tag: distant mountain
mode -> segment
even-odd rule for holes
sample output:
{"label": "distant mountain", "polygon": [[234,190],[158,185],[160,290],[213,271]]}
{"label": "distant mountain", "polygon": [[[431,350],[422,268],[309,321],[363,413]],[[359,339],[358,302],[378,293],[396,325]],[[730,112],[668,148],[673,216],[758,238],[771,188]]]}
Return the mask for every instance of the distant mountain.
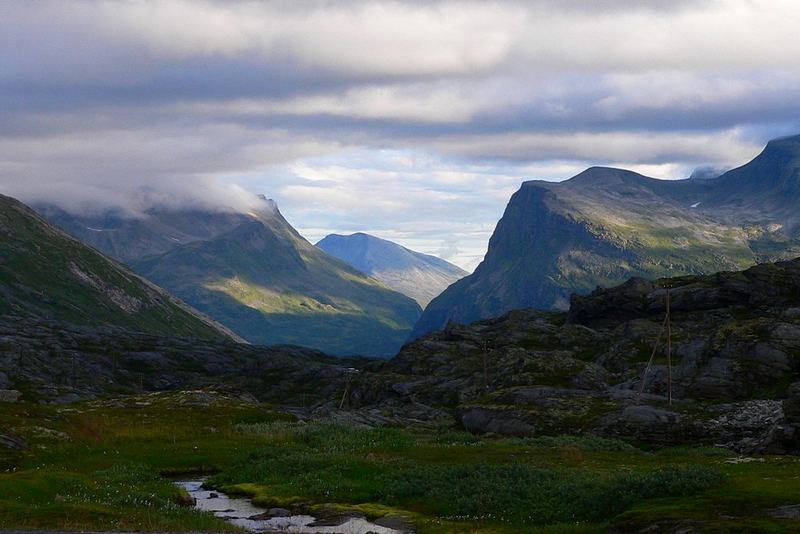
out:
{"label": "distant mountain", "polygon": [[342,260],[364,273],[383,282],[389,287],[414,299],[424,308],[435,297],[454,282],[469,274],[460,268],[437,257],[413,251],[393,242],[363,233],[357,233],[350,235],[330,234],[315,245],[329,254]]}
{"label": "distant mountain", "polygon": [[0,314],[59,321],[84,326],[114,326],[154,334],[179,335],[211,339],[229,339],[237,337],[223,327],[129,270],[56,228],[19,201],[0,195]]}
{"label": "distant mountain", "polygon": [[36,210],[51,222],[86,243],[123,262],[128,263],[147,257],[165,253],[180,245],[211,239],[230,231],[249,220],[246,215],[232,211],[204,211],[199,209],[175,211],[160,209],[149,210],[147,217],[137,218],[118,212],[110,212],[95,216],[76,216],[52,205],[34,206]]}
{"label": "distant mountain", "polygon": [[587,293],[597,286],[614,286],[633,276],[650,278],[743,269],[756,263],[800,257],[800,136],[774,140],[752,162],[714,178],[671,181],[652,179],[627,170],[593,167],[563,183],[528,181],[513,195],[491,239],[485,259],[473,274],[457,282],[430,303],[414,330],[413,337],[444,327],[449,320],[465,323],[502,314],[516,308],[567,309],[570,293]]}
{"label": "distant mountain", "polygon": [[390,356],[399,349],[421,312],[420,307],[411,299],[386,287],[310,244],[283,218],[274,202],[262,198],[261,206],[248,213],[152,210],[142,219],[131,219],[112,214],[101,217],[75,217],[51,207],[41,210],[81,239],[126,260],[136,271],[219,321],[250,342],[260,344],[296,344],[340,355],[352,354]]}

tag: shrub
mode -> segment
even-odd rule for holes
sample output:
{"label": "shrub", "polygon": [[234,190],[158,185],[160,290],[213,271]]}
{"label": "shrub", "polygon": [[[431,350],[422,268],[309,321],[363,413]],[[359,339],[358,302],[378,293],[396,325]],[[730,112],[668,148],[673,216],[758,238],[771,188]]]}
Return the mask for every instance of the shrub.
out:
{"label": "shrub", "polygon": [[468,520],[488,519],[517,524],[547,524],[571,522],[601,521],[615,516],[637,501],[653,497],[693,495],[721,483],[725,477],[718,472],[704,467],[670,467],[643,473],[626,473],[611,475],[599,475],[583,471],[542,469],[525,466],[487,465],[464,465],[405,469],[387,477],[383,499],[388,504],[395,505],[413,502],[430,507],[431,511],[443,517]]}

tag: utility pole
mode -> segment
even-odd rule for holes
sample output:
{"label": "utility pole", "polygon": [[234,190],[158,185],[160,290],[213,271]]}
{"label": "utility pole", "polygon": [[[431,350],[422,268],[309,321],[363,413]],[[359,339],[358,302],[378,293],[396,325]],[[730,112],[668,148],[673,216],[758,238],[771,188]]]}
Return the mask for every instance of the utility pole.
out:
{"label": "utility pole", "polygon": [[653,363],[663,336],[666,331],[666,352],[667,374],[667,393],[668,403],[671,407],[673,401],[672,388],[671,322],[671,296],[670,292],[671,288],[670,282],[665,282],[664,288],[666,289],[665,305],[666,309],[665,316],[658,336],[652,351],[651,356],[643,373],[639,388],[636,397],[637,403],[643,392],[645,385],[647,376]]}
{"label": "utility pole", "polygon": [[482,361],[483,365],[484,385],[484,389],[489,390],[488,364],[488,359],[490,350],[488,341],[484,341],[483,344]]}
{"label": "utility pole", "polygon": [[355,368],[349,368],[345,370],[346,378],[346,382],[345,387],[339,408],[340,410],[343,409],[346,400],[348,395],[351,382],[353,378],[359,371]]}
{"label": "utility pole", "polygon": [[666,311],[667,333],[667,378],[668,400],[668,404],[672,406],[672,371],[671,338],[671,308],[670,291],[671,287],[669,282],[666,283]]}

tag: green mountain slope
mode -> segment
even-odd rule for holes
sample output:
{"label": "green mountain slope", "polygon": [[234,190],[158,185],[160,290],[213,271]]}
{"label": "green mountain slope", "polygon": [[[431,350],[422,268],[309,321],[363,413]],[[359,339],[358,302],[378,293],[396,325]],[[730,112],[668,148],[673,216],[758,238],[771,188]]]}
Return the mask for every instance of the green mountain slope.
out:
{"label": "green mountain slope", "polygon": [[236,337],[218,324],[127,269],[48,223],[27,206],[9,197],[0,195],[0,314],[58,320],[80,325],[112,325],[149,333],[212,338]]}
{"label": "green mountain slope", "polygon": [[452,283],[468,274],[457,266],[437,257],[413,251],[393,242],[363,233],[357,233],[350,235],[330,234],[315,245],[329,254],[342,260],[362,272],[382,282],[391,288],[415,299],[423,308]]}
{"label": "green mountain slope", "polygon": [[467,322],[499,315],[516,308],[567,309],[571,292],[586,293],[595,287],[616,285],[633,276],[649,278],[710,273],[722,270],[741,270],[756,263],[792,258],[800,255],[800,143],[800,136],[770,142],[765,150],[749,164],[712,179],[668,181],[658,180],[620,169],[592,168],[563,183],[528,181],[513,196],[490,241],[486,258],[473,274],[459,281],[431,302],[415,327],[412,338],[443,327],[448,321]]}
{"label": "green mountain slope", "polygon": [[262,344],[295,344],[319,349],[329,353],[391,356],[399,349],[421,312],[420,307],[411,299],[388,288],[311,245],[290,226],[274,205],[265,203],[264,208],[243,216],[243,222],[231,231],[215,237],[175,247],[168,252],[133,262],[135,270],[226,325],[250,342]]}

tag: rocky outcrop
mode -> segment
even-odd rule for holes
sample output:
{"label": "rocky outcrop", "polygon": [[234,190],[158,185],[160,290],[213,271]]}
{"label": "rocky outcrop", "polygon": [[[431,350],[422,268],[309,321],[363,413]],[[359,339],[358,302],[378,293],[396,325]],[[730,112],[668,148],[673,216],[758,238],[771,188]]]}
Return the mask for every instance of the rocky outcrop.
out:
{"label": "rocky outcrop", "polygon": [[[332,358],[313,350],[290,346],[257,347],[229,342],[180,337],[166,337],[108,327],[86,328],[55,321],[0,315],[0,373],[9,388],[13,387],[25,401],[65,403],[96,398],[100,396],[133,394],[150,391],[164,391],[205,387],[274,403],[307,406],[340,398],[346,382],[348,370],[361,361]],[[181,397],[187,403],[201,404],[209,400],[203,392]]]}
{"label": "rocky outcrop", "polygon": [[[659,444],[697,443],[722,445],[744,452],[784,452],[800,450],[796,428],[800,414],[800,259],[758,266],[742,271],[650,281],[635,278],[620,286],[573,297],[568,313],[516,310],[504,316],[465,326],[450,322],[442,332],[431,333],[405,346],[398,356],[379,369],[360,377],[350,398],[364,406],[391,404],[396,412],[403,403],[450,409],[463,428],[478,433],[529,435],[585,432]],[[673,405],[669,405],[664,337],[648,373],[644,372],[663,324],[668,286],[670,291]]]}

